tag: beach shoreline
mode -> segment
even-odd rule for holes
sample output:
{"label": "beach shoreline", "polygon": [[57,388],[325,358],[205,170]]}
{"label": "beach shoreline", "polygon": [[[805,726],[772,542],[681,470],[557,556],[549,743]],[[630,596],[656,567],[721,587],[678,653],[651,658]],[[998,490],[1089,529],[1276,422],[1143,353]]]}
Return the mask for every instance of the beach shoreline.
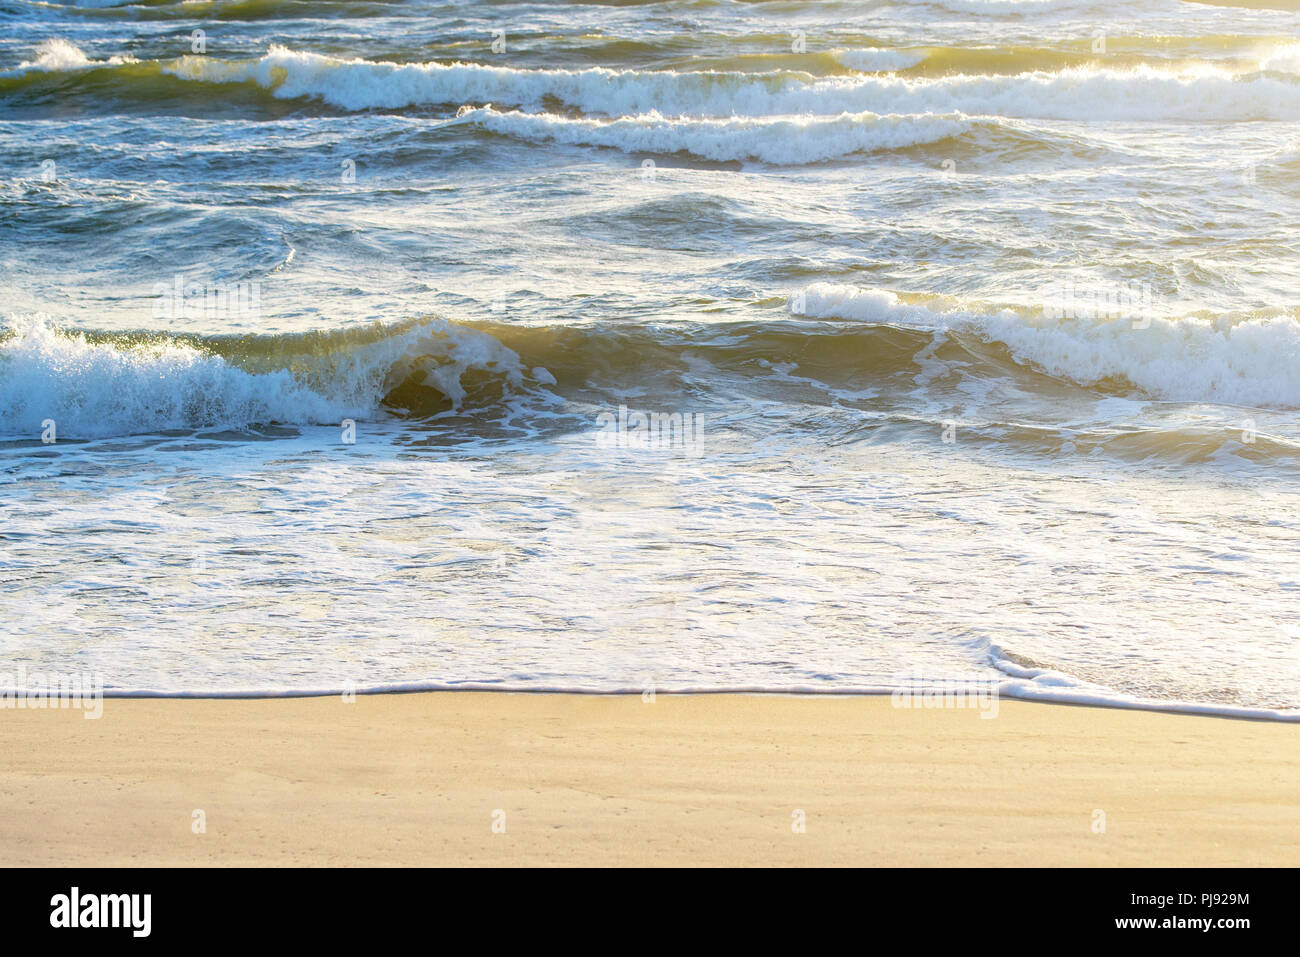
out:
{"label": "beach shoreline", "polygon": [[1268,866],[1300,864],[1300,805],[1294,800],[1296,726],[1280,722],[1004,700],[990,721],[974,709],[897,709],[888,696],[658,695],[607,696],[542,693],[434,692],[277,699],[106,699],[98,721],[76,710],[0,710],[0,851],[10,866],[459,865],[898,865]]}

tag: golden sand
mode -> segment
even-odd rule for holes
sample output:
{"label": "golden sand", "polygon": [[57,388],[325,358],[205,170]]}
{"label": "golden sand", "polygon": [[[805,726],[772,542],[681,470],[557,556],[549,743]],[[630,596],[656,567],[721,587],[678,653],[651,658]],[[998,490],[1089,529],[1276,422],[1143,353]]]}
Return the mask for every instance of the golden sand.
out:
{"label": "golden sand", "polygon": [[284,700],[108,700],[97,722],[76,711],[0,711],[0,854],[8,865],[465,864],[778,865],[1299,865],[1300,861],[1300,727],[1286,724],[1004,701],[992,721],[971,710],[896,710],[889,699],[726,695],[642,698],[543,694],[435,693]]}

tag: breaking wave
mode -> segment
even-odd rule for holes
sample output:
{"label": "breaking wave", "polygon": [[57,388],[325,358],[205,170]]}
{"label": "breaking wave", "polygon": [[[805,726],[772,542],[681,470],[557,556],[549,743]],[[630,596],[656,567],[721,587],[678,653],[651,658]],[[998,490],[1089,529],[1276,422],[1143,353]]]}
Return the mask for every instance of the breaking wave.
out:
{"label": "breaking wave", "polygon": [[0,337],[0,434],[40,434],[44,420],[54,420],[61,436],[92,437],[193,428],[243,428],[261,423],[338,424],[343,418],[371,416],[384,407],[426,413],[461,403],[487,378],[500,390],[519,386],[525,378],[517,357],[490,335],[440,320],[328,332],[275,336],[207,337],[78,333],[58,330],[41,318],[20,321]]}
{"label": "breaking wave", "polygon": [[969,131],[973,123],[962,117],[876,115],[869,113],[774,118],[672,119],[653,113],[605,121],[512,111],[500,112],[489,107],[463,112],[461,119],[498,134],[537,142],[610,147],[625,151],[669,154],[683,151],[702,158],[721,161],[750,160],[787,165],[806,164],[874,150],[896,149],[943,140]]}
{"label": "breaking wave", "polygon": [[1300,120],[1300,83],[1277,67],[1245,73],[1206,65],[1194,70],[1141,65],[1123,70],[1081,66],[1004,75],[955,75],[909,78],[883,73],[828,77],[790,71],[758,73],[591,69],[519,69],[464,63],[402,63],[344,59],[274,46],[261,58],[242,60],[187,55],[170,61],[90,60],[69,44],[48,48],[35,60],[3,75],[0,92],[12,92],[32,83],[47,83],[40,74],[112,71],[117,86],[140,84],[146,96],[176,95],[150,86],[163,77],[204,84],[251,84],[279,99],[311,99],[345,111],[493,104],[537,111],[562,106],[597,115],[622,116],[777,117],[804,114],[966,114],[1038,119],[1103,120]]}
{"label": "breaking wave", "polygon": [[1122,314],[1106,317],[1035,315],[1009,310],[984,313],[907,304],[889,291],[818,282],[791,299],[791,312],[814,318],[834,318],[939,332],[961,332],[1005,347],[1017,361],[1087,387],[1126,382],[1151,397],[1180,401],[1212,401],[1256,406],[1300,408],[1300,316],[1282,314],[1250,317],[1182,318]]}
{"label": "breaking wave", "polygon": [[505,103],[539,110],[550,98],[589,113],[620,115],[648,113],[713,116],[859,112],[894,113],[959,112],[1033,118],[1141,120],[1257,119],[1280,120],[1300,118],[1300,85],[1267,75],[1242,76],[1208,67],[1188,74],[1144,66],[1124,71],[1080,67],[1007,76],[958,75],[931,79],[908,79],[884,75],[820,78],[798,73],[755,74],[617,70],[525,70],[460,63],[389,63],[348,60],[274,47],[259,60],[233,61],[187,56],[162,66],[166,73],[198,82],[254,82],[283,98],[315,97],[349,110],[457,103]]}
{"label": "breaking wave", "polygon": [[533,326],[499,322],[463,324],[439,318],[297,334],[205,337],[65,332],[38,318],[16,322],[0,334],[0,434],[37,435],[48,418],[68,437],[94,437],[190,428],[241,428],[264,424],[322,425],[384,413],[418,417],[552,387],[563,395],[655,387],[657,383],[680,392],[682,378],[701,359],[710,365],[723,392],[738,384],[758,395],[783,368],[834,387],[862,380],[891,381],[909,389],[945,389],[918,373],[940,337],[961,339],[966,355],[980,358],[981,376],[1015,376],[1025,388],[1049,388],[1062,380],[1106,394],[1275,408],[1300,408],[1300,319],[1286,314],[1229,317],[1063,318],[1044,311],[976,310],[905,301],[890,291],[818,282],[789,299],[790,317],[758,322],[672,326],[631,322]]}

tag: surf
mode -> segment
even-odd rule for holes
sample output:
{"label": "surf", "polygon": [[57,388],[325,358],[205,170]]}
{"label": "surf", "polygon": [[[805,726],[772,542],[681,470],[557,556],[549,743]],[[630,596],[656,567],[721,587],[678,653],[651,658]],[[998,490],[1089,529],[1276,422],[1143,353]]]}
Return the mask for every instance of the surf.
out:
{"label": "surf", "polygon": [[1204,316],[1058,315],[1049,309],[1021,310],[817,282],[790,295],[785,318],[704,326],[621,323],[527,325],[430,317],[305,333],[220,336],[85,332],[63,329],[45,318],[13,320],[0,333],[0,433],[37,435],[46,419],[57,422],[61,435],[87,437],[187,428],[242,428],[261,423],[316,425],[388,415],[418,418],[469,405],[494,405],[514,396],[557,395],[599,405],[632,381],[645,394],[672,394],[686,388],[693,362],[706,361],[718,376],[717,387],[759,397],[808,381],[834,390],[874,384],[907,389],[923,407],[951,388],[926,368],[965,368],[965,373],[1053,396],[1064,382],[1099,396],[1224,404],[1275,410],[1300,408],[1300,320],[1292,313]]}
{"label": "surf", "polygon": [[[1276,68],[1249,72],[1204,64],[1184,69],[1139,65],[1122,70],[1089,65],[1003,75],[959,74],[913,78],[886,73],[823,77],[795,71],[753,73],[590,68],[582,70],[531,69],[458,62],[393,62],[334,57],[272,44],[266,54],[254,59],[224,59],[209,55],[186,55],[170,60],[140,61],[122,57],[94,61],[65,43],[0,76],[0,94],[18,98],[47,94],[54,77],[69,77],[86,96],[130,96],[132,84],[141,98],[179,96],[184,88],[157,86],[162,77],[200,86],[249,86],[277,99],[314,101],[348,112],[493,104],[538,113],[557,103],[591,116],[617,117],[651,115],[716,118],[859,114],[961,114],[1029,119],[1155,121],[1256,120],[1300,120],[1300,83],[1296,75]],[[1275,64],[1289,64],[1294,55],[1279,52]]]}

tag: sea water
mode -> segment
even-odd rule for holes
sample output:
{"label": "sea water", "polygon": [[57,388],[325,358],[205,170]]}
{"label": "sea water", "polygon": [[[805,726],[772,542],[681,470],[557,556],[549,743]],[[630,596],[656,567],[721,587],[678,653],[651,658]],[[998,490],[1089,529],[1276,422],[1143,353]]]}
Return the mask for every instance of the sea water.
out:
{"label": "sea water", "polygon": [[0,671],[100,674],[109,693],[272,694],[378,688],[891,692],[928,679],[989,685],[1017,697],[1300,717],[1300,305],[1300,15],[1284,10],[1163,0],[928,0],[921,2],[498,3],[227,0],[137,3],[0,1]]}

